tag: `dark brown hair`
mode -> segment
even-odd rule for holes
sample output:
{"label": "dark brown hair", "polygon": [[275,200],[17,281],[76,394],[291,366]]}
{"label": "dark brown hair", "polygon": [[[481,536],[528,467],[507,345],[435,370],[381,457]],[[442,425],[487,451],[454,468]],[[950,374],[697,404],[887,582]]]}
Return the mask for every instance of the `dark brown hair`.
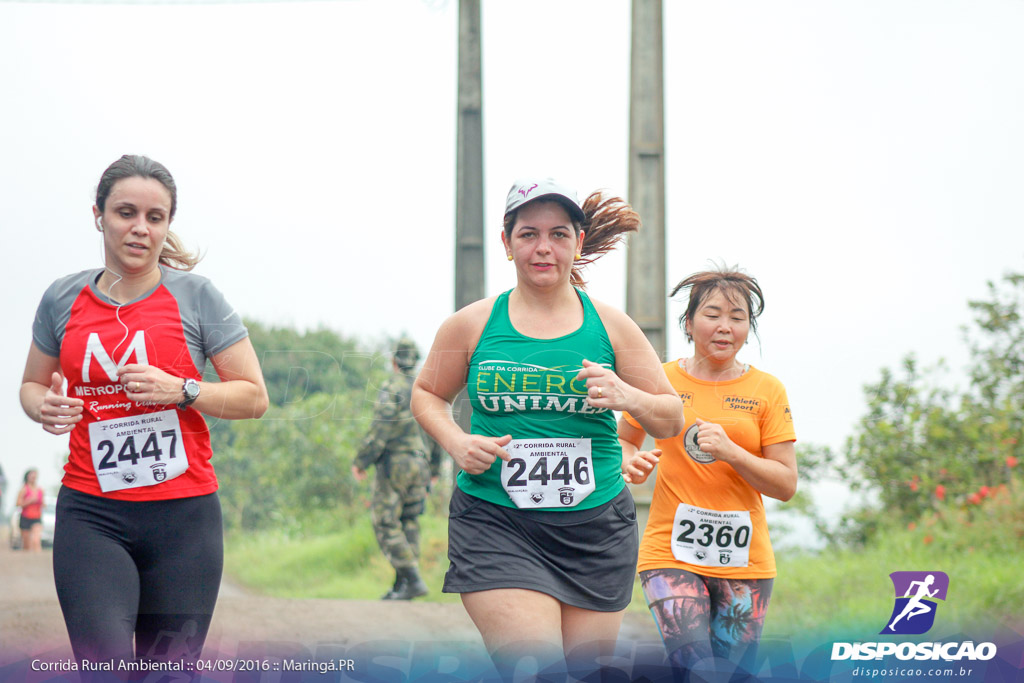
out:
{"label": "dark brown hair", "polygon": [[[147,157],[139,155],[125,155],[111,164],[104,172],[97,187],[95,204],[102,213],[105,209],[105,203],[117,181],[132,177],[158,180],[167,190],[171,200],[169,219],[173,220],[177,206],[177,191],[175,181],[165,166]],[[198,254],[186,251],[179,237],[169,229],[158,261],[163,265],[180,270],[192,270],[201,258]]]}
{"label": "dark brown hair", "polygon": [[[581,258],[575,262],[571,274],[570,283],[585,290],[585,283],[580,270],[610,251],[622,241],[626,233],[638,231],[641,225],[639,214],[624,200],[615,196],[606,196],[600,191],[595,191],[589,195],[583,203],[582,208],[585,217],[582,222],[577,221],[568,210],[576,235],[582,230],[586,232],[580,252]],[[505,216],[503,226],[506,238],[510,240],[520,206]],[[541,202],[563,203],[555,195],[541,198],[528,203]]]}
{"label": "dark brown hair", "polygon": [[687,292],[688,302],[686,310],[679,318],[679,323],[688,341],[692,341],[692,337],[686,330],[686,321],[692,322],[697,310],[714,292],[720,291],[733,305],[743,301],[746,305],[750,320],[750,329],[757,337],[757,319],[764,311],[764,299],[762,291],[756,279],[741,271],[738,266],[728,268],[723,265],[717,269],[695,273],[680,281],[670,293],[671,298],[681,291]]}

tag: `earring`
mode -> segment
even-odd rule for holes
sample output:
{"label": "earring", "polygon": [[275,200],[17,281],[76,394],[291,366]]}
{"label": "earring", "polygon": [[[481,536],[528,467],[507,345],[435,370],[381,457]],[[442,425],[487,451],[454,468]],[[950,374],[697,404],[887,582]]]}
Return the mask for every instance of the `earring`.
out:
{"label": "earring", "polygon": [[100,232],[104,232],[104,229],[102,221],[102,217],[97,217],[96,224],[97,230]]}
{"label": "earring", "polygon": [[583,256],[579,253],[576,253],[574,257],[574,260],[579,261],[582,257]]}
{"label": "earring", "polygon": [[512,261],[514,260],[514,257],[510,254],[507,255],[507,260],[511,262]]}

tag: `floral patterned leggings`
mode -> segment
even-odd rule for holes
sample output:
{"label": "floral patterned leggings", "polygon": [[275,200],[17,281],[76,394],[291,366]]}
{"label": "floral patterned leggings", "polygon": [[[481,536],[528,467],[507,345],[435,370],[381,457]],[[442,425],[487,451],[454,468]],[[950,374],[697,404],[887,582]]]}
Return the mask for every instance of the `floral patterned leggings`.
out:
{"label": "floral patterned leggings", "polygon": [[771,594],[774,579],[727,579],[702,576],[682,569],[658,569],[640,572],[642,588],[665,645],[669,660],[674,667],[691,669],[697,661],[712,656],[729,659],[735,647],[741,664],[753,662]]}

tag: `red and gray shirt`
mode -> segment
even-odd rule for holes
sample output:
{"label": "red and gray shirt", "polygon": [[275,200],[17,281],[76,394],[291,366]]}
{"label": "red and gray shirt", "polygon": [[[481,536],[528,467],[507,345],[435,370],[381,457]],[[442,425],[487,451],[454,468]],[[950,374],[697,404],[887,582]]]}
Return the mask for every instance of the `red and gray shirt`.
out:
{"label": "red and gray shirt", "polygon": [[127,364],[153,365],[176,377],[200,379],[208,359],[248,336],[243,321],[207,278],[161,266],[161,281],[153,290],[121,306],[112,301],[95,286],[103,270],[95,269],[67,276],[54,282],[44,294],[33,323],[33,341],[41,352],[60,359],[60,366],[68,384],[67,395],[84,400],[83,418],[70,433],[70,454],[62,484],[81,492],[122,500],[164,500],[209,494],[218,488],[212,464],[209,431],[201,414],[191,406],[183,410],[171,405],[135,402],[118,380],[116,369]]}

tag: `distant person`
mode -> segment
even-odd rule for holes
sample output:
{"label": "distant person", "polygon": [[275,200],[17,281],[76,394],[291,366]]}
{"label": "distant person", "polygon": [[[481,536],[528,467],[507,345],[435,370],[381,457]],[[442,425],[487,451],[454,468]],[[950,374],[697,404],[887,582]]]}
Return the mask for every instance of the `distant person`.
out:
{"label": "distant person", "polygon": [[42,511],[44,500],[43,490],[37,486],[38,471],[30,468],[24,475],[24,483],[17,496],[16,506],[20,508],[20,517],[19,526],[21,533],[21,548],[26,551],[41,551],[42,517]]}
{"label": "distant person", "polygon": [[794,496],[797,486],[795,435],[786,390],[776,378],[737,359],[765,304],[756,279],[736,270],[723,269],[697,273],[681,281],[671,293],[688,292],[689,301],[680,323],[694,350],[691,356],[665,363],[664,370],[683,403],[687,427],[674,436],[658,439],[652,452],[638,451],[647,432],[633,414],[625,414],[618,423],[627,481],[641,484],[660,461],[649,517],[640,548],[639,567],[643,590],[678,678],[702,659],[713,656],[728,659],[737,654],[752,662],[762,629],[776,571],[761,494],[785,501]]}
{"label": "distant person", "polygon": [[[449,565],[443,591],[459,593],[500,673],[510,674],[520,656],[535,656],[543,668],[563,657],[579,661],[610,652],[632,593],[638,536],[634,504],[621,475],[622,453],[616,437],[614,410],[629,410],[654,434],[668,437],[683,428],[681,404],[664,375],[656,354],[638,326],[625,314],[586,295],[579,269],[610,249],[626,233],[639,228],[639,217],[623,200],[593,192],[581,206],[574,192],[548,178],[516,181],[507,196],[501,240],[516,275],[515,288],[462,308],[443,323],[413,389],[413,412],[425,429],[461,467],[449,507]],[[469,434],[452,419],[452,403],[465,386],[473,410]]]}
{"label": "distant person", "polygon": [[[25,412],[51,434],[70,434],[70,452],[58,498],[53,556],[56,587],[75,657],[92,661],[123,661],[146,657],[158,636],[189,631],[188,652],[195,659],[202,649],[220,585],[223,553],[222,522],[208,429],[203,414],[224,420],[260,417],[269,401],[259,365],[242,320],[208,279],[189,273],[199,258],[183,250],[170,227],[177,209],[177,187],[166,167],[146,157],[125,155],[108,167],[100,178],[92,213],[103,246],[104,266],[63,277],[48,287],[38,308],[20,395]],[[202,380],[208,359],[221,381]]]}
{"label": "distant person", "polygon": [[365,480],[369,467],[376,467],[372,504],[372,518],[375,534],[381,550],[397,574],[392,588],[382,597],[386,600],[410,600],[427,594],[428,589],[419,572],[418,564],[420,536],[418,517],[423,513],[431,476],[428,454],[418,426],[410,411],[410,399],[414,377],[411,373],[421,355],[413,340],[404,337],[398,341],[392,359],[393,372],[379,393],[370,430],[365,437],[352,467],[353,476],[359,481]]}
{"label": "distant person", "polygon": [[4,500],[4,496],[7,491],[7,480],[3,470],[2,465],[0,465],[0,513],[4,508],[3,502]]}

